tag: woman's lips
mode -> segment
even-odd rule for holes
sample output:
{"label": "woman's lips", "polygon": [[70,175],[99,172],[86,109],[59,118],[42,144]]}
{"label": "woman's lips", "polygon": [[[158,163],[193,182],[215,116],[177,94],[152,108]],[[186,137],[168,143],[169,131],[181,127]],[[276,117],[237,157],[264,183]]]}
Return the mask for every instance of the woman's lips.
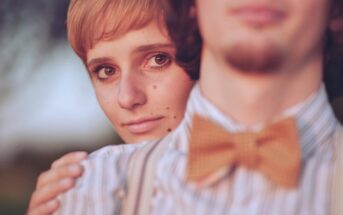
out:
{"label": "woman's lips", "polygon": [[122,123],[122,126],[126,128],[130,133],[137,134],[141,134],[146,133],[152,130],[159,125],[160,121],[164,118],[163,116],[159,116],[157,117],[143,118]]}
{"label": "woman's lips", "polygon": [[245,23],[249,25],[261,27],[275,24],[285,18],[285,14],[284,11],[271,7],[259,5],[247,5],[249,6],[244,6],[235,8],[230,10],[231,14],[232,14]]}

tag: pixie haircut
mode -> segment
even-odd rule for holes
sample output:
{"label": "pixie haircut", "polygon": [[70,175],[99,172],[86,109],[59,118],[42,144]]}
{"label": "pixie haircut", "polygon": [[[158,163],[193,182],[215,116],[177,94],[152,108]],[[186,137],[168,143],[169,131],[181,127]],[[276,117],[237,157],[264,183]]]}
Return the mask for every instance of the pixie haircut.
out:
{"label": "pixie haircut", "polygon": [[162,28],[164,25],[164,13],[159,0],[71,0],[68,11],[67,20],[67,29],[68,39],[73,49],[76,53],[86,64],[87,60],[87,51],[93,48],[96,43],[100,41],[112,40],[121,36],[131,30],[137,30],[145,26],[151,21],[156,20]]}

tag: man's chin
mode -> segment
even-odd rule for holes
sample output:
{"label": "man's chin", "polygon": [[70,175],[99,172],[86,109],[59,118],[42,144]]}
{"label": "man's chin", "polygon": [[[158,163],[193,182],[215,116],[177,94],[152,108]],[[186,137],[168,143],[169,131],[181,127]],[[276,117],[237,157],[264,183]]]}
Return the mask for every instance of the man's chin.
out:
{"label": "man's chin", "polygon": [[282,50],[272,45],[268,45],[257,48],[252,46],[246,45],[236,45],[230,49],[225,52],[225,59],[228,65],[234,68],[239,71],[249,73],[271,73],[275,72],[280,68],[282,63],[283,63],[284,57]]}

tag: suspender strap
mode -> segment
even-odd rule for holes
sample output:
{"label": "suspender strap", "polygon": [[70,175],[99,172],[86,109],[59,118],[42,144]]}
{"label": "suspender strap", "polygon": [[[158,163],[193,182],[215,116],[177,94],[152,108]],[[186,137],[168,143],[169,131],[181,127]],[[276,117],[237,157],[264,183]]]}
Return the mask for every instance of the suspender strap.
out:
{"label": "suspender strap", "polygon": [[331,215],[342,215],[343,213],[343,130],[341,126],[339,124],[338,128],[337,137],[335,153],[334,168],[332,185],[331,196]]}
{"label": "suspender strap", "polygon": [[127,190],[128,194],[124,205],[124,209],[122,212],[123,215],[145,215],[149,214],[153,192],[154,179],[156,171],[156,168],[160,158],[165,150],[168,144],[166,143],[160,144],[161,141],[157,141],[157,142],[153,144],[149,144],[145,146],[140,150],[133,154],[129,161],[128,170],[128,185]]}

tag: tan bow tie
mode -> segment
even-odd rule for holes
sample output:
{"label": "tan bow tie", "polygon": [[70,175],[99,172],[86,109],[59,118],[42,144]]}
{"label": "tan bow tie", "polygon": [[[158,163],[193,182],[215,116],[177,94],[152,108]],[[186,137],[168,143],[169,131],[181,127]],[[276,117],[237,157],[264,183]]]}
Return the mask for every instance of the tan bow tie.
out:
{"label": "tan bow tie", "polygon": [[297,128],[294,118],[288,118],[270,125],[261,131],[257,132],[247,132],[231,133],[210,121],[199,116],[195,115],[193,118],[193,127],[191,131],[191,138],[189,147],[188,168],[187,180],[198,182],[205,179],[216,171],[226,167],[230,167],[233,165],[240,165],[253,170],[259,171],[276,184],[289,188],[297,187],[300,168],[300,153]]}

